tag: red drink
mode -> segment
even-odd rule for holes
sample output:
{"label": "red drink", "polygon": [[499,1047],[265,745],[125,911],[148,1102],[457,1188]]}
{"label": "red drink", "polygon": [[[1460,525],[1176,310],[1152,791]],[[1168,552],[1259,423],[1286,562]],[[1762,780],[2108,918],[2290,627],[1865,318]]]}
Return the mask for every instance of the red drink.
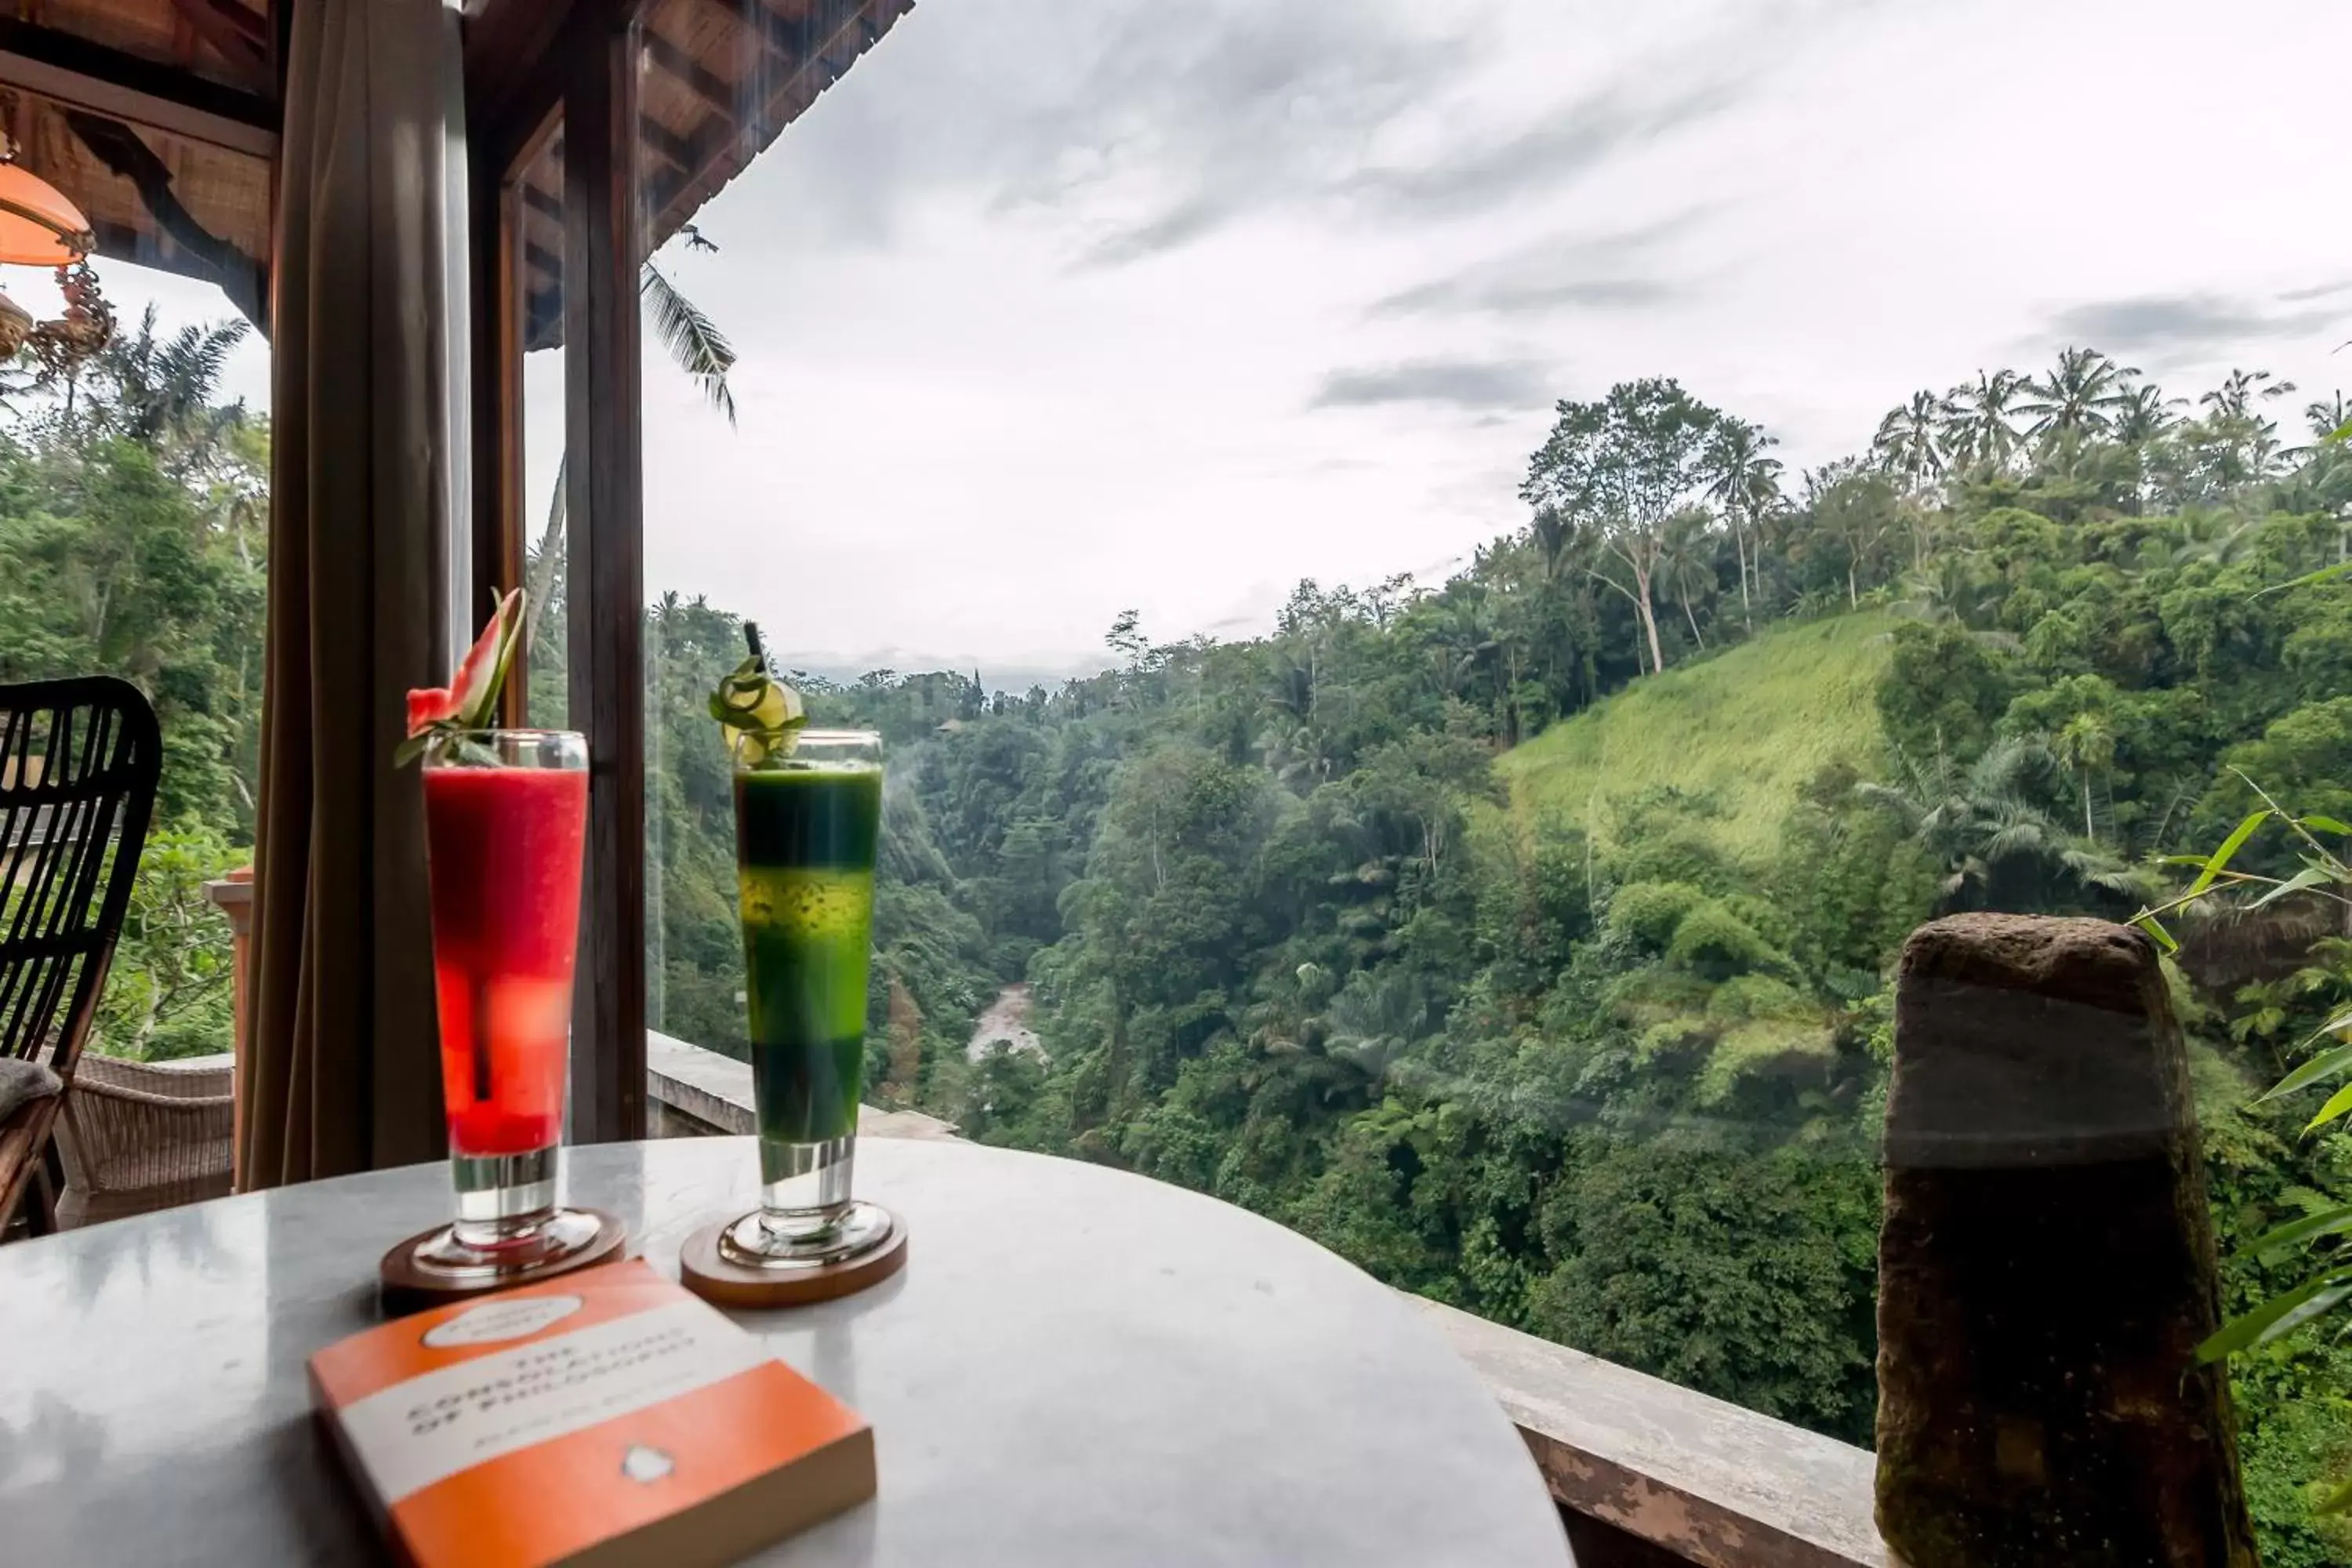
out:
{"label": "red drink", "polygon": [[443,1081],[451,1153],[467,1157],[517,1156],[556,1144],[562,1130],[587,797],[587,774],[580,769],[446,765],[427,767],[424,779]]}

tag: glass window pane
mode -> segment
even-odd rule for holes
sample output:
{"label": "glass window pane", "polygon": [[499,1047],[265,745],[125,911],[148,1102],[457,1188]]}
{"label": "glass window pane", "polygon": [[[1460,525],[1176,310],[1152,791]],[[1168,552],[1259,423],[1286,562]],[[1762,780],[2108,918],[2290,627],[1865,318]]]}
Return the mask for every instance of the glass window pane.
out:
{"label": "glass window pane", "polygon": [[[105,672],[131,679],[155,706],[164,745],[158,808],[88,1049],[103,1056],[153,1059],[224,1054],[233,1042],[232,929],[213,895],[241,908],[243,890],[224,884],[251,862],[257,777],[269,522],[270,363],[261,278],[268,240],[270,168],[251,155],[18,93],[0,106],[22,168],[49,182],[88,217],[101,247],[84,279],[28,266],[0,269],[5,298],[36,321],[28,346],[0,363],[0,682]],[[70,346],[100,309],[82,290],[94,284],[113,316],[111,339],[84,354]],[[177,199],[152,204],[141,182]]]}
{"label": "glass window pane", "polygon": [[562,132],[560,121],[549,130],[509,184],[506,220],[512,227],[521,337],[522,465],[520,504],[530,616],[526,701],[529,724],[544,729],[568,728],[569,687],[567,593],[566,422],[564,321],[564,185]]}
{"label": "glass window pane", "polygon": [[[2308,45],[2209,8],[2137,8],[2122,28],[2051,8],[1632,7],[1157,4],[705,7],[647,7],[640,163],[652,224],[644,386],[653,1027],[731,1056],[746,1037],[726,750],[701,704],[757,621],[819,723],[878,729],[890,754],[865,1038],[866,1097],[951,1121],[970,1138],[1109,1163],[1265,1212],[1408,1289],[1860,1446],[1874,1438],[1878,1243],[1898,952],[1916,927],[1956,912],[2125,920],[2171,897],[2266,797],[2284,809],[2235,851],[2251,875],[2168,926],[2228,1303],[2242,1311],[2319,1264],[2254,1256],[2267,1227],[2352,1200],[2341,1125],[2304,1135],[2341,1077],[2260,1099],[2342,1031],[2352,596],[2352,485],[2337,347],[2352,331],[2341,222],[2297,159],[2220,162],[2229,101],[2262,101],[2281,145],[2326,146],[2338,88]],[[2244,1459],[2271,1556],[2327,1562],[2352,1544],[2313,1504],[2352,1467],[2335,1316],[2238,1383]],[[2042,120],[1988,107],[2063,101],[2090,82],[2168,153],[2053,162]]]}

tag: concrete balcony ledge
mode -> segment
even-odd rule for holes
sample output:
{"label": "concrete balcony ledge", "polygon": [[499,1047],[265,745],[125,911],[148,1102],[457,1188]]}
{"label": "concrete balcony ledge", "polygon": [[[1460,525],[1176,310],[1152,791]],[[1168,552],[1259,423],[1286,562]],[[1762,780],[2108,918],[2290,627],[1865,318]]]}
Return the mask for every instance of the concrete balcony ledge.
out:
{"label": "concrete balcony ledge", "polygon": [[[1413,1298],[1517,1424],[1570,1522],[1580,1563],[1598,1567],[1685,1562],[1714,1568],[1898,1568],[1875,1531],[1873,1454],[1740,1407],[1434,1302]],[[1586,1541],[1578,1516],[1603,1526]]]}
{"label": "concrete balcony ledge", "polygon": [[[646,1047],[654,1136],[750,1135],[757,1131],[751,1065],[685,1041],[647,1030]],[[861,1137],[930,1139],[954,1137],[953,1125],[919,1113],[860,1106],[858,1131]]]}

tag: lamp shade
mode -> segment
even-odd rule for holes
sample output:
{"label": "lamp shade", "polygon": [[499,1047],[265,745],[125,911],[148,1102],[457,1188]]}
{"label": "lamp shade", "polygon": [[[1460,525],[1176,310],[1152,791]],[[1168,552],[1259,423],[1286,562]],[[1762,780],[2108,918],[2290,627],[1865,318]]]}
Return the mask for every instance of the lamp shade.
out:
{"label": "lamp shade", "polygon": [[54,186],[18,164],[0,163],[0,263],[48,266],[68,265],[84,258],[94,247],[87,217]]}

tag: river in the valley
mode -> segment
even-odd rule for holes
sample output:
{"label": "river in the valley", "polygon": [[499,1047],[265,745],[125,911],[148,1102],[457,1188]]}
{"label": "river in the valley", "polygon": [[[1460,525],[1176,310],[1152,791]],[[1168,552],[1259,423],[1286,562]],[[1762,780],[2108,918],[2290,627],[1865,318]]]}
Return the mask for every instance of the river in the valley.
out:
{"label": "river in the valley", "polygon": [[999,1047],[1014,1052],[1033,1054],[1044,1060],[1046,1054],[1039,1036],[1028,1026],[1031,1005],[1030,988],[1024,982],[1005,986],[978,1019],[968,1046],[968,1058],[976,1064]]}

